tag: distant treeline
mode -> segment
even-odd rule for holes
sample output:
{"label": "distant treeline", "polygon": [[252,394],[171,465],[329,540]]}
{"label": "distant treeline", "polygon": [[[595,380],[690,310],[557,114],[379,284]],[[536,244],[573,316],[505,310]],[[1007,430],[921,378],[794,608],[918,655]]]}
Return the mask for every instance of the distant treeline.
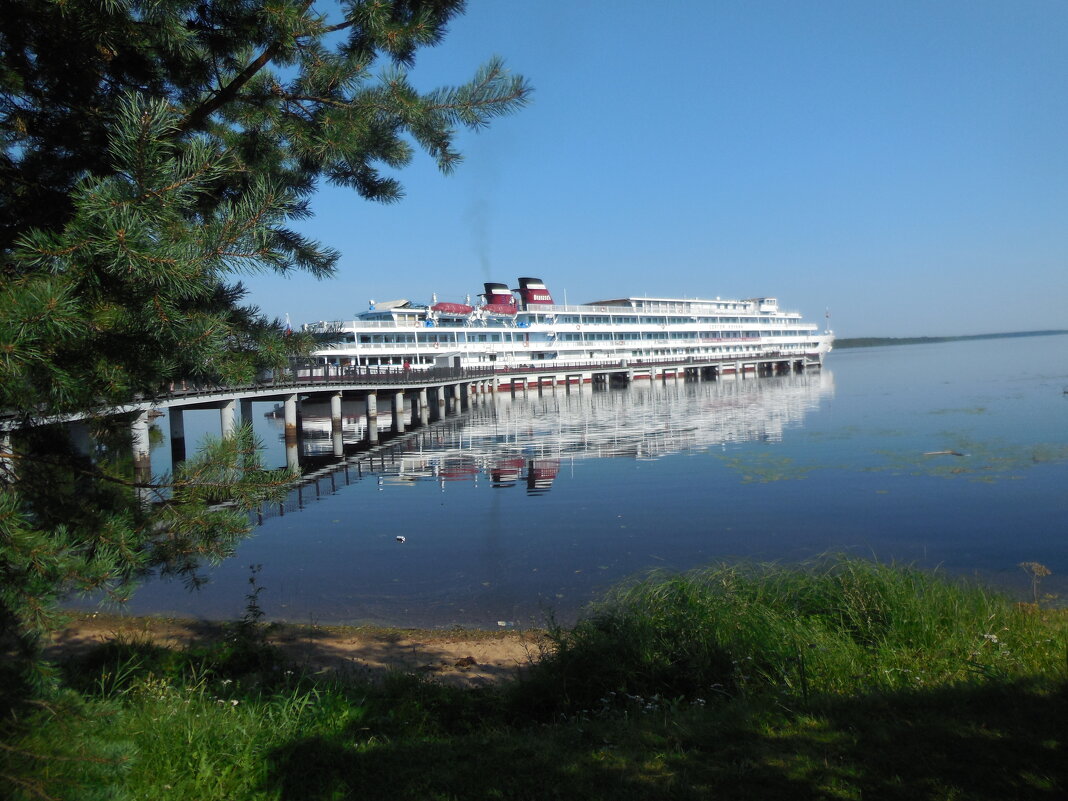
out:
{"label": "distant treeline", "polygon": [[841,338],[834,341],[834,349],[911,344],[925,344],[956,341],[976,340],[1019,337],[1026,337],[1068,334],[1068,330],[1043,330],[1037,331],[997,333],[961,336],[929,337],[883,337]]}

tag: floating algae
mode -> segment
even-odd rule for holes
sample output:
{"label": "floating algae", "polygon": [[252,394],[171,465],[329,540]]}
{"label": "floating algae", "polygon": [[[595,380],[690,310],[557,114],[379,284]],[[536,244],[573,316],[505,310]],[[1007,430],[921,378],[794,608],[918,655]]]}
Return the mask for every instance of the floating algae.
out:
{"label": "floating algae", "polygon": [[944,447],[916,453],[893,451],[878,451],[888,459],[887,464],[873,470],[893,470],[919,476],[930,476],[951,478],[964,477],[978,481],[990,481],[1022,478],[1020,474],[1038,464],[1068,461],[1068,443],[1043,443],[1015,445],[996,440],[978,441],[952,435]]}
{"label": "floating algae", "polygon": [[777,481],[797,480],[806,478],[811,471],[817,469],[815,465],[799,465],[792,458],[768,453],[756,453],[745,456],[731,456],[717,455],[727,468],[741,475],[743,483],[767,483]]}

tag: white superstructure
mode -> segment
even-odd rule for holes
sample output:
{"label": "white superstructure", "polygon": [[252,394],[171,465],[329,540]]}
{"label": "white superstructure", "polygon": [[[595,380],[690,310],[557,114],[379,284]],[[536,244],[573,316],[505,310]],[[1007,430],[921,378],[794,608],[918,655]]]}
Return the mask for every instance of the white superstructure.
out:
{"label": "white superstructure", "polygon": [[727,362],[768,358],[816,367],[831,348],[834,335],[803,319],[799,313],[780,310],[777,299],[765,297],[741,300],[632,297],[604,300],[582,305],[557,305],[541,279],[521,278],[517,289],[508,289],[507,284],[487,283],[480,304],[437,302],[422,306],[403,299],[371,306],[352,321],[308,323],[304,329],[337,335],[338,343],[315,353],[317,360],[338,367],[391,367],[417,369],[443,365],[467,367],[540,367],[674,361]]}

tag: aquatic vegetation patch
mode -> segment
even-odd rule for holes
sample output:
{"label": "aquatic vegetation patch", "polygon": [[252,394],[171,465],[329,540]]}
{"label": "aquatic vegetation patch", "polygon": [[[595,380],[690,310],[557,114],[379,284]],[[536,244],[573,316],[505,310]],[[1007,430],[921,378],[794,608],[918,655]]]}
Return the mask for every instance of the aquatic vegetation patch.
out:
{"label": "aquatic vegetation patch", "polygon": [[982,481],[1013,480],[1020,478],[1022,473],[1040,464],[1058,463],[1068,460],[1068,443],[1043,443],[1020,445],[1009,444],[995,440],[977,440],[949,432],[944,432],[938,437],[938,447],[925,451],[904,452],[897,450],[879,450],[874,453],[886,458],[886,464],[869,468],[873,470],[892,470],[911,475],[950,478],[964,477]]}
{"label": "aquatic vegetation patch", "polygon": [[809,473],[817,469],[817,465],[800,465],[792,458],[767,452],[756,452],[740,456],[728,456],[721,454],[713,454],[716,458],[723,462],[727,468],[740,475],[743,483],[766,483],[778,481],[797,480],[806,478]]}

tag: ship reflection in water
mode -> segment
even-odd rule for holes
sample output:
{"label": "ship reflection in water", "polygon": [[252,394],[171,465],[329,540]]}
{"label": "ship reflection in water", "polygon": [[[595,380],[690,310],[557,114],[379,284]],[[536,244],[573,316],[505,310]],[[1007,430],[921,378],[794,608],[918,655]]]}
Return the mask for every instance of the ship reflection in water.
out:
{"label": "ship reflection in water", "polygon": [[[373,451],[359,450],[364,431],[359,404],[344,405],[343,443],[331,436],[327,406],[304,405],[304,483],[281,504],[262,510],[263,525],[241,543],[236,556],[211,569],[208,583],[190,595],[181,581],[147,580],[129,603],[129,613],[219,619],[238,617],[247,600],[248,565],[262,565],[263,600],[270,619],[411,627],[543,625],[548,618],[567,626],[612,586],[655,568],[681,571],[724,560],[803,560],[826,552],[848,552],[970,576],[978,573],[1028,599],[1033,591],[1016,565],[1025,560],[1055,566],[1042,590],[1068,594],[1057,581],[1068,558],[1063,529],[1068,460],[1064,436],[1064,337],[1035,338],[1024,348],[1014,339],[848,350],[836,356],[832,372],[698,382],[639,382],[622,389],[563,388],[479,398],[469,412],[398,436]],[[281,421],[256,417],[266,465],[286,464]],[[189,414],[213,432],[219,428],[217,411]],[[389,428],[388,406],[379,417],[380,431]],[[967,456],[928,456],[950,449]]]}
{"label": "ship reflection in water", "polygon": [[[481,397],[466,415],[409,432],[371,454],[356,451],[366,432],[362,403],[343,403],[343,441],[350,460],[361,461],[360,475],[372,472],[383,485],[436,481],[444,491],[449,483],[489,481],[490,487],[501,490],[523,485],[530,496],[548,493],[560,473],[562,464],[592,458],[656,459],[670,454],[724,447],[731,443],[780,441],[786,428],[800,426],[807,414],[833,393],[833,374],[826,370],[816,373],[745,379],[730,377],[711,382],[640,381],[623,390],[557,389]],[[306,470],[336,463],[327,404],[306,404],[303,408],[303,437],[301,451]]]}

